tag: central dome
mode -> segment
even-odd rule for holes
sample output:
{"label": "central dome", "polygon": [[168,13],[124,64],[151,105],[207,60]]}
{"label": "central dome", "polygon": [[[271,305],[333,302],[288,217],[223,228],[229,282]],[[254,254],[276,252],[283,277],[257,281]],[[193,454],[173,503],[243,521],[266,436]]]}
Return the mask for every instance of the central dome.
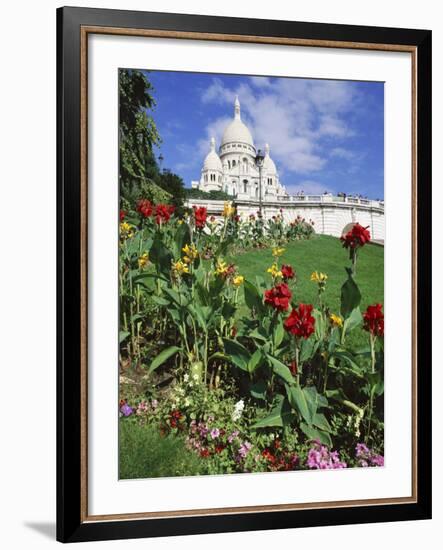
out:
{"label": "central dome", "polygon": [[221,147],[229,143],[235,143],[239,142],[254,147],[252,136],[249,130],[246,125],[242,122],[240,114],[240,104],[237,96],[235,102],[235,113],[234,118],[228,125],[224,131],[221,142]]}

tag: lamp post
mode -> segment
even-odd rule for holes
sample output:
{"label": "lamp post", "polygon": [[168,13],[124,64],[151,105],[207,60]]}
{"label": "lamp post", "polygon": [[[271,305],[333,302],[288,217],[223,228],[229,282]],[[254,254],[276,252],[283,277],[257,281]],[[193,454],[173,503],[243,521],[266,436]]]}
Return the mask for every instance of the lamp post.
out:
{"label": "lamp post", "polygon": [[261,218],[262,216],[262,169],[264,162],[264,156],[260,149],[257,152],[255,159],[255,163],[259,170],[259,212]]}
{"label": "lamp post", "polygon": [[159,166],[160,172],[162,172],[163,162],[164,158],[162,154],[161,152],[158,158],[159,162]]}

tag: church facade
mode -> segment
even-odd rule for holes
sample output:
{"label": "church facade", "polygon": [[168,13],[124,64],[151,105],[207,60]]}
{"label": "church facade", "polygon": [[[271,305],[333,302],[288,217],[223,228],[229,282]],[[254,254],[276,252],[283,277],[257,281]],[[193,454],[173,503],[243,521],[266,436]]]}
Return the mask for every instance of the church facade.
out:
{"label": "church facade", "polygon": [[234,105],[234,118],[224,130],[221,142],[217,153],[215,139],[211,138],[209,151],[203,163],[200,180],[192,182],[192,187],[204,191],[223,191],[241,200],[259,200],[260,194],[260,178],[262,202],[274,201],[281,197],[287,196],[285,188],[280,182],[276,166],[270,155],[270,149],[268,144],[265,145],[265,151],[261,175],[255,159],[257,151],[250,131],[241,119],[240,103],[237,96]]}

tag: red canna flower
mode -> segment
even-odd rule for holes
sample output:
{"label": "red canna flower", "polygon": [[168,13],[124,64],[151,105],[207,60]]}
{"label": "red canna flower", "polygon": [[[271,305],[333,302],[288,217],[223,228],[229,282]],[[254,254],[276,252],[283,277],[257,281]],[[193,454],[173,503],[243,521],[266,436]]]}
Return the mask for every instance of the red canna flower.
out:
{"label": "red canna flower", "polygon": [[272,464],[274,464],[276,460],[276,458],[268,448],[267,448],[262,451],[262,457]]}
{"label": "red canna flower", "polygon": [[200,456],[204,458],[208,457],[209,455],[210,454],[208,449],[202,449],[200,452]]}
{"label": "red canna flower", "polygon": [[353,225],[350,231],[340,238],[343,244],[343,248],[349,248],[353,249],[364,246],[366,243],[370,242],[371,237],[367,226],[366,228],[362,226],[358,223]]}
{"label": "red canna flower", "polygon": [[368,306],[366,311],[363,315],[364,322],[364,326],[363,328],[369,332],[374,336],[384,336],[384,315],[382,311],[382,304],[376,304]]}
{"label": "red canna flower", "polygon": [[298,308],[293,308],[288,318],[285,320],[284,325],[285,329],[296,337],[308,338],[315,330],[315,319],[311,314],[313,309],[312,305],[300,303]]}
{"label": "red canna flower", "polygon": [[207,208],[205,207],[198,207],[194,206],[193,209],[194,209],[194,213],[195,227],[201,229],[205,226],[207,218]]}
{"label": "red canna flower", "polygon": [[170,413],[170,417],[169,419],[171,427],[173,428],[177,427],[180,421],[183,416],[181,412],[178,410],[174,410]]}
{"label": "red canna flower", "polygon": [[290,301],[292,297],[292,293],[286,283],[280,283],[274,287],[264,292],[265,298],[264,302],[279,311],[284,311],[288,309]]}
{"label": "red canna flower", "polygon": [[215,448],[215,452],[218,454],[222,452],[225,448],[225,446],[221,444],[217,444]]}
{"label": "red canna flower", "polygon": [[286,280],[292,279],[295,277],[295,273],[293,269],[290,265],[282,265],[281,270],[283,277]]}
{"label": "red canna flower", "polygon": [[162,204],[160,204],[156,206],[155,211],[156,222],[159,226],[161,223],[165,223],[168,222],[171,216],[174,211],[174,206],[170,205]]}
{"label": "red canna flower", "polygon": [[137,204],[137,211],[145,218],[146,218],[150,217],[153,213],[153,206],[151,202],[147,199],[140,199]]}
{"label": "red canna flower", "polygon": [[123,221],[126,215],[126,211],[122,210],[120,210],[119,215],[120,221]]}

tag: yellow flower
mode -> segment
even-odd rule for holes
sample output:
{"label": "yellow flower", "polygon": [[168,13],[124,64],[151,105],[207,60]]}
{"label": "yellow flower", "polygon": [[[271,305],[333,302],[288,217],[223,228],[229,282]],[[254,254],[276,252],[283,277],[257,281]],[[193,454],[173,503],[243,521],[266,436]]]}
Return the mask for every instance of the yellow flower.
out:
{"label": "yellow flower", "polygon": [[235,211],[235,209],[230,202],[225,202],[224,205],[223,213],[223,217],[228,218],[232,217],[234,215]]}
{"label": "yellow flower", "polygon": [[179,224],[177,225],[182,225],[183,224],[183,220],[181,219],[179,219],[177,223]]}
{"label": "yellow flower", "polygon": [[130,223],[123,221],[120,225],[120,233],[122,238],[125,239],[133,237],[134,233],[133,226],[129,224]]}
{"label": "yellow flower", "polygon": [[183,275],[181,274],[189,273],[189,269],[187,265],[183,262],[180,260],[176,261],[178,262],[173,262],[173,270],[174,270],[176,274]]}
{"label": "yellow flower", "polygon": [[238,287],[244,282],[244,276],[240,275],[238,275],[233,278],[233,284]]}
{"label": "yellow flower", "polygon": [[139,257],[138,262],[139,268],[142,268],[146,266],[149,260],[148,253],[144,253],[143,255]]}
{"label": "yellow flower", "polygon": [[267,269],[267,272],[270,273],[273,278],[280,277],[284,276],[283,275],[282,273],[278,268],[278,267],[276,263],[273,263],[271,267]]}
{"label": "yellow flower", "polygon": [[285,248],[274,247],[272,251],[272,255],[275,257],[279,257],[285,252]]}
{"label": "yellow flower", "polygon": [[222,260],[218,259],[220,260],[217,260],[216,269],[216,274],[219,275],[223,275],[227,272],[228,268],[227,263]]}
{"label": "yellow flower", "polygon": [[327,274],[320,272],[320,273],[316,271],[311,274],[310,280],[313,282],[321,283],[325,283],[328,278]]}
{"label": "yellow flower", "polygon": [[340,329],[343,325],[343,321],[341,317],[337,315],[333,314],[331,314],[330,317],[330,321],[334,328],[335,327],[340,327]]}
{"label": "yellow flower", "polygon": [[194,244],[190,244],[192,245],[190,247],[187,243],[183,249],[182,247],[182,251],[186,254],[185,255],[183,259],[185,263],[189,264],[193,262],[198,256],[198,252]]}

